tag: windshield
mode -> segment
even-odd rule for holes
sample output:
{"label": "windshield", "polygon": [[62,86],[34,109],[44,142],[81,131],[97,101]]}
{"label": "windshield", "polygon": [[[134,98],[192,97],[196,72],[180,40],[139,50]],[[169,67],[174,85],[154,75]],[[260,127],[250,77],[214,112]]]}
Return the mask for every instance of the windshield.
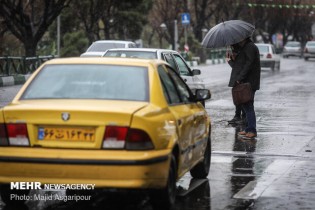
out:
{"label": "windshield", "polygon": [[296,42],[289,42],[285,45],[288,47],[299,47],[302,45],[300,43]]}
{"label": "windshield", "polygon": [[148,101],[148,78],[147,68],[134,66],[98,65],[88,64],[84,65],[80,64],[70,64],[64,65],[60,64],[58,65],[46,65],[27,88],[22,97],[22,99],[95,99],[124,100]]}
{"label": "windshield", "polygon": [[308,42],[307,45],[307,47],[315,47],[315,42]]}
{"label": "windshield", "polygon": [[108,49],[115,48],[124,48],[125,46],[125,44],[121,43],[93,43],[87,51],[90,52],[90,51],[99,52],[104,52]]}
{"label": "windshield", "polygon": [[104,55],[104,57],[122,57],[133,58],[150,59],[155,59],[157,58],[157,54],[155,52],[143,51],[116,51],[110,50],[112,51],[107,51]]}
{"label": "windshield", "polygon": [[258,45],[257,47],[258,47],[260,53],[268,53],[269,51],[269,47],[267,46]]}

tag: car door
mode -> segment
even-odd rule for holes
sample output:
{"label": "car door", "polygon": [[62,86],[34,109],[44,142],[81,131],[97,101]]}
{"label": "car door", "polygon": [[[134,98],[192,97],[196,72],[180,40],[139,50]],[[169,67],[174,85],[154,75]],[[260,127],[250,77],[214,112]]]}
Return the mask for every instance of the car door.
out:
{"label": "car door", "polygon": [[166,98],[169,105],[169,110],[175,118],[178,138],[178,142],[180,149],[179,169],[179,173],[189,170],[190,166],[192,162],[193,152],[192,140],[193,134],[193,128],[194,118],[190,103],[189,103],[188,98],[190,97],[190,93],[185,90],[181,90],[172,78],[170,74],[175,72],[171,68],[167,67],[160,66],[158,70],[161,81],[163,88],[164,94]]}
{"label": "car door", "polygon": [[190,165],[194,165],[192,163],[198,162],[203,156],[204,149],[207,143],[207,136],[205,135],[207,132],[207,122],[208,114],[200,103],[196,103],[193,98],[194,98],[189,89],[183,80],[173,71],[169,71],[171,78],[175,81],[175,85],[180,95],[181,99],[190,110],[192,114],[193,118],[191,126],[189,129],[191,130],[190,145],[192,153],[192,157],[188,160],[190,161]]}

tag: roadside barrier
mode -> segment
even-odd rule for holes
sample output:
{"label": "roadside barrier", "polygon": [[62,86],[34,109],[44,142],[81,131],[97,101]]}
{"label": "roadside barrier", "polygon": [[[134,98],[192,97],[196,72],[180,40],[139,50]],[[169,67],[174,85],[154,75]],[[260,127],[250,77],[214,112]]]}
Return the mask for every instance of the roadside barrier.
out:
{"label": "roadside barrier", "polygon": [[55,56],[53,55],[50,55],[46,56],[26,57],[20,57],[8,56],[0,57],[0,77],[8,76],[25,75],[33,73],[41,64],[48,60],[55,58]]}
{"label": "roadside barrier", "polygon": [[0,57],[0,87],[2,86],[6,86],[24,84],[25,82],[34,71],[43,63],[48,60],[55,58],[55,56],[53,55],[49,55],[47,56],[25,57],[20,57],[8,56]]}
{"label": "roadside barrier", "polygon": [[[217,49],[212,49],[208,50],[208,58],[206,64],[217,64],[224,63],[226,62],[225,57],[226,53],[226,49],[224,48],[221,48]],[[209,61],[210,59],[210,63]]]}

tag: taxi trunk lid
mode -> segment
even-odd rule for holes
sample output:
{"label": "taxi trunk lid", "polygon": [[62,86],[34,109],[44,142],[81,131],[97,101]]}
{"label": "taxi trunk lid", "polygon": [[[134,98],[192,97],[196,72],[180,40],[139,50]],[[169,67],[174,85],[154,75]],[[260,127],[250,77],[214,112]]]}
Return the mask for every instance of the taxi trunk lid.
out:
{"label": "taxi trunk lid", "polygon": [[[132,115],[140,109],[146,106],[149,102],[119,101],[91,100],[27,100],[12,104],[3,109],[3,120],[7,128],[12,125],[21,124],[26,124],[27,136],[22,138],[28,138],[30,147],[72,148],[91,149],[100,149],[102,144],[103,139],[106,126],[111,125],[129,127],[132,119]],[[20,137],[16,136],[8,141],[17,146]]]}

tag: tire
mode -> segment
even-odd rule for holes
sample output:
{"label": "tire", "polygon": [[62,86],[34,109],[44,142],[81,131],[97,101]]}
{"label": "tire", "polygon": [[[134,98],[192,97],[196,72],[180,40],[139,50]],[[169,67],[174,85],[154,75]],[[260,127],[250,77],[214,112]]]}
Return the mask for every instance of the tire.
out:
{"label": "tire", "polygon": [[11,198],[11,194],[15,194],[19,196],[28,195],[30,191],[31,190],[11,190],[10,188],[10,184],[2,184],[0,187],[0,192],[2,201],[8,205],[11,204],[21,204],[25,202],[27,200],[17,200],[19,199],[13,200]]}
{"label": "tire", "polygon": [[276,65],[276,70],[279,71],[280,71],[280,62],[277,62]]}
{"label": "tire", "polygon": [[275,69],[276,63],[275,63],[271,66],[271,70],[274,71]]}
{"label": "tire", "polygon": [[152,190],[150,194],[150,198],[153,209],[161,209],[166,210],[171,209],[175,202],[176,195],[176,191],[177,171],[177,165],[176,160],[174,155],[172,155],[170,165],[168,179],[167,184],[164,189]]}
{"label": "tire", "polygon": [[304,58],[306,62],[309,58],[307,57],[306,57]]}
{"label": "tire", "polygon": [[209,135],[206,148],[204,155],[204,159],[196,165],[190,170],[191,176],[194,178],[202,179],[207,178],[208,175],[210,170],[211,158],[211,142],[210,133]]}

